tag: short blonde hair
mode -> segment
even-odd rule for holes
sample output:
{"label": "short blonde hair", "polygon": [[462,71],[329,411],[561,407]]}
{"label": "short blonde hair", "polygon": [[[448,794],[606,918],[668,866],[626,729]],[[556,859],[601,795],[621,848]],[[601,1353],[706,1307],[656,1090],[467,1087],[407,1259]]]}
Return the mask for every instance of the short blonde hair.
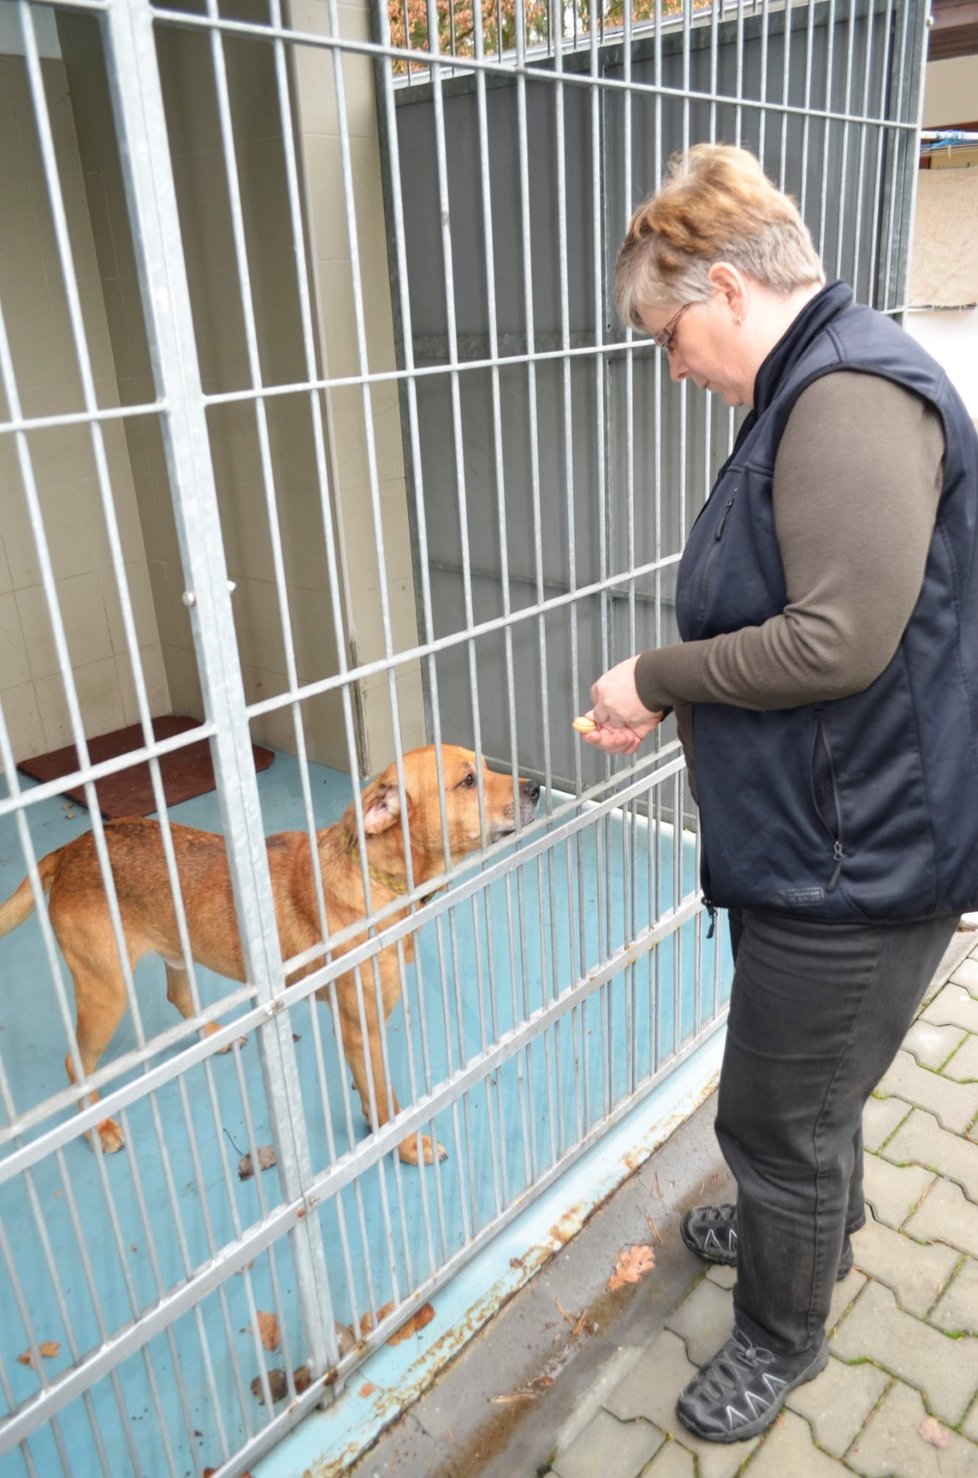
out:
{"label": "short blonde hair", "polygon": [[640,310],[665,303],[706,301],[712,293],[708,269],[724,260],[774,290],[786,294],[801,286],[825,283],[824,268],[794,201],[769,180],[756,157],[745,149],[719,144],[699,144],[670,160],[662,187],[634,211],[617,259],[615,278],[616,304],[622,321],[641,329]]}

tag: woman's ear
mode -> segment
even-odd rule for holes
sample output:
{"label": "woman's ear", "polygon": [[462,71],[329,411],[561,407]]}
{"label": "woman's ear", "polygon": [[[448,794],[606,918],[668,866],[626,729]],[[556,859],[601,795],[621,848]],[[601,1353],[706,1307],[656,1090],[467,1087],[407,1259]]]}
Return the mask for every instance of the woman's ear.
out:
{"label": "woman's ear", "polygon": [[727,301],[733,317],[740,324],[746,319],[749,303],[749,292],[747,280],[742,272],[731,263],[720,261],[710,267],[708,277],[715,292]]}

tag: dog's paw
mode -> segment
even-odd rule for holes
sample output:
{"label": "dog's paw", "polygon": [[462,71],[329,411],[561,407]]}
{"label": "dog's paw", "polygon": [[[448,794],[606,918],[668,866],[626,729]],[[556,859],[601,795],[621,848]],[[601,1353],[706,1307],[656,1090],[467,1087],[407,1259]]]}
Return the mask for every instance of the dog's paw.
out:
{"label": "dog's paw", "polygon": [[[217,1049],[216,1055],[225,1055],[231,1052],[234,1047],[244,1048],[248,1040],[247,1036],[243,1035]],[[215,1021],[206,1024],[200,1031],[201,1038],[205,1040],[220,1030],[220,1023]]]}
{"label": "dog's paw", "polygon": [[412,1136],[402,1141],[399,1146],[399,1156],[403,1163],[417,1165],[419,1161],[418,1146],[420,1140],[421,1156],[426,1164],[433,1164],[436,1158],[440,1161],[448,1159],[448,1153],[445,1147],[427,1135]]}
{"label": "dog's paw", "polygon": [[[112,1154],[117,1152],[125,1147],[125,1140],[120,1125],[114,1120],[109,1118],[99,1122],[96,1127],[103,1153]],[[86,1136],[91,1144],[91,1135]]]}

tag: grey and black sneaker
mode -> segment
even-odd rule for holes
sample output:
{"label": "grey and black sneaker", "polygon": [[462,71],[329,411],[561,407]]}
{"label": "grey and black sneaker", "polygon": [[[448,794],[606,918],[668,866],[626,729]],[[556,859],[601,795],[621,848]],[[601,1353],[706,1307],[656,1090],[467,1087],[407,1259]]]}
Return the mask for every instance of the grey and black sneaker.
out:
{"label": "grey and black sneaker", "polygon": [[694,1207],[683,1216],[680,1227],[682,1239],[688,1248],[704,1261],[727,1266],[736,1265],[737,1256],[736,1205],[729,1203]]}
{"label": "grey and black sneaker", "polygon": [[[680,1229],[683,1241],[692,1252],[706,1262],[732,1267],[737,1262],[737,1229],[736,1206],[730,1203],[693,1207],[682,1219]],[[847,1234],[843,1244],[836,1280],[841,1282],[853,1267],[854,1256],[851,1239]]]}
{"label": "grey and black sneaker", "polygon": [[825,1366],[830,1355],[824,1335],[816,1350],[793,1355],[781,1355],[753,1343],[743,1331],[735,1329],[733,1335],[685,1387],[677,1400],[676,1411],[681,1422],[696,1437],[709,1442],[728,1443],[752,1438],[767,1428],[777,1416],[790,1392],[798,1386],[813,1379]]}

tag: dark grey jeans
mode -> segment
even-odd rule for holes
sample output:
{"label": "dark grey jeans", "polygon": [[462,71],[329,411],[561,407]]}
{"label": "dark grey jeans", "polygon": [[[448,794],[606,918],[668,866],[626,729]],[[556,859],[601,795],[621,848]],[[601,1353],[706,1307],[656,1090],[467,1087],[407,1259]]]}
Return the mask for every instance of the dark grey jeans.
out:
{"label": "dark grey jeans", "polygon": [[756,1342],[782,1352],[801,1352],[819,1344],[828,1314],[844,1236],[863,1225],[862,1114],[866,1100],[891,1063],[958,922],[954,917],[909,924],[819,924],[746,909],[730,914],[735,969],[718,1098],[717,1138],[738,1186],[738,1262],[734,1301],[736,1325]]}

